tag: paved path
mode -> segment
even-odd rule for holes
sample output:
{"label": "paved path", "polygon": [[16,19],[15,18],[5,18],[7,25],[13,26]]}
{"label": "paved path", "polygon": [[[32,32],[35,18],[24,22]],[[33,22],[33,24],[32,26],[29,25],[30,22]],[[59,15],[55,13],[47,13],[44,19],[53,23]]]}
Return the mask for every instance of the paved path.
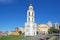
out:
{"label": "paved path", "polygon": [[53,36],[52,34],[45,35],[39,34],[39,35],[32,37],[21,39],[24,40],[40,40],[42,38],[45,40],[49,40],[45,38],[49,37],[47,38],[49,38]]}
{"label": "paved path", "polygon": [[37,35],[33,37],[25,38],[21,40],[40,40],[40,38],[42,38],[46,35],[39,34],[41,35]]}
{"label": "paved path", "polygon": [[58,36],[57,40],[60,40],[60,36]]}

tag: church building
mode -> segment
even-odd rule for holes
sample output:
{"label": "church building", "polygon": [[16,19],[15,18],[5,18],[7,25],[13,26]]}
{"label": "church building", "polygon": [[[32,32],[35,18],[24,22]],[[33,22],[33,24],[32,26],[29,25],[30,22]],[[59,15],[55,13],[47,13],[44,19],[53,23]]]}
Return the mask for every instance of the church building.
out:
{"label": "church building", "polygon": [[35,22],[35,14],[33,13],[35,13],[33,9],[33,5],[31,4],[30,3],[29,8],[27,11],[27,22],[25,24],[25,36],[32,36],[37,35],[37,24]]}

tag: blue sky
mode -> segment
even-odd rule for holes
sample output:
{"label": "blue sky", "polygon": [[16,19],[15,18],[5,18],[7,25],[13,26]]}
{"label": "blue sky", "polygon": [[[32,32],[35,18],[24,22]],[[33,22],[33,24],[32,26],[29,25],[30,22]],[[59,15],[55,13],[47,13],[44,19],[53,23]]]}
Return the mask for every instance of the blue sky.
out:
{"label": "blue sky", "polygon": [[55,23],[56,22],[60,24],[60,0],[0,0],[0,31],[8,31],[6,30],[11,31],[13,31],[15,27],[24,27],[26,21],[27,15],[27,11],[30,3],[32,3],[35,11],[35,22],[38,24],[45,24],[49,21],[52,21],[50,22]]}

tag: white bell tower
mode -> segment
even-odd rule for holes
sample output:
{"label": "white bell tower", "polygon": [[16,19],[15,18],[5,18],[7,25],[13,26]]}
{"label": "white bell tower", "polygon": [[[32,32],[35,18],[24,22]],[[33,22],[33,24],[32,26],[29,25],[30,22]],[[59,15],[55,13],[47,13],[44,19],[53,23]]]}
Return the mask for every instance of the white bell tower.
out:
{"label": "white bell tower", "polygon": [[36,33],[37,31],[37,24],[36,26],[34,15],[35,17],[33,7],[31,3],[29,6],[29,9],[27,11],[27,22],[25,24],[25,36],[33,36],[38,34]]}
{"label": "white bell tower", "polygon": [[34,22],[34,12],[32,4],[30,4],[29,9],[27,12],[27,22]]}

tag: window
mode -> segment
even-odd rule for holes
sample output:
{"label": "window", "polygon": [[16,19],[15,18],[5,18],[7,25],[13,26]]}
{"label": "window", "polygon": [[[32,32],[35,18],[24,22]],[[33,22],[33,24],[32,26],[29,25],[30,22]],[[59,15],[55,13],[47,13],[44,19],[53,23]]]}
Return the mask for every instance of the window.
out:
{"label": "window", "polygon": [[29,17],[29,21],[30,23],[30,19]]}
{"label": "window", "polygon": [[33,13],[32,11],[32,15],[33,17]]}
{"label": "window", "polygon": [[27,32],[29,32],[29,29],[26,29]]}
{"label": "window", "polygon": [[33,19],[32,17],[32,21],[33,23]]}
{"label": "window", "polygon": [[29,15],[30,17],[30,13],[29,11]]}

